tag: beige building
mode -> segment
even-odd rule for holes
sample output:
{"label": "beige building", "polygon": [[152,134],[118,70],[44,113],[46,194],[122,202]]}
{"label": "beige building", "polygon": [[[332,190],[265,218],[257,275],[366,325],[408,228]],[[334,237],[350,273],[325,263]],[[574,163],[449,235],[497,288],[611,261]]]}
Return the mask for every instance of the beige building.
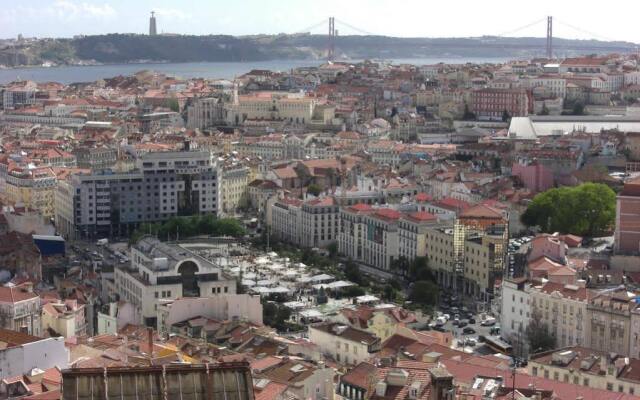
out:
{"label": "beige building", "polygon": [[34,209],[41,213],[44,217],[53,217],[55,212],[55,194],[57,178],[49,166],[43,168],[21,169],[13,169],[7,173],[5,191],[7,200],[15,204],[22,203],[25,207]]}
{"label": "beige building", "polygon": [[53,336],[61,335],[66,338],[70,338],[78,336],[84,336],[87,332],[87,323],[85,315],[85,305],[79,304],[77,300],[67,300],[62,303],[47,303],[42,308],[42,330],[44,335]]}
{"label": "beige building", "polygon": [[627,291],[624,287],[613,291],[606,291],[598,294],[589,299],[587,307],[588,315],[586,330],[586,336],[585,347],[589,347],[595,350],[622,355],[629,356],[632,339],[635,341],[637,332],[631,332],[631,315],[637,308],[635,301],[636,295]]}
{"label": "beige building", "polygon": [[157,307],[160,302],[183,297],[215,297],[221,294],[235,294],[236,288],[236,281],[228,276],[217,266],[205,259],[192,252],[187,244],[164,243],[155,238],[147,236],[131,247],[131,264],[116,267],[114,273],[116,293],[120,300],[124,300],[133,304],[135,308],[135,314],[140,316],[141,322],[149,326],[155,326],[157,321]]}
{"label": "beige building", "polygon": [[398,332],[398,329],[406,323],[411,323],[416,321],[416,315],[400,307],[377,309],[367,306],[361,306],[355,309],[349,308],[342,309],[335,317],[331,317],[332,321],[347,325],[373,334],[383,342]]}
{"label": "beige building", "polygon": [[24,288],[0,286],[0,328],[19,331],[25,328],[30,335],[41,336],[41,325],[40,320],[41,306],[40,297],[31,291]]}
{"label": "beige building", "polygon": [[247,167],[240,165],[233,165],[235,166],[223,167],[220,182],[221,208],[223,214],[230,215],[234,215],[236,210],[241,204],[242,201],[245,196],[248,183],[249,170]]}
{"label": "beige building", "polygon": [[452,287],[456,276],[454,252],[454,245],[453,224],[444,224],[429,228],[426,233],[426,254],[428,259],[429,265],[435,273],[437,278],[438,283],[446,287]]}
{"label": "beige building", "polygon": [[561,349],[535,354],[530,357],[527,368],[529,373],[533,376],[586,387],[628,394],[637,396],[640,392],[640,359],[628,358],[619,355],[596,351],[582,347],[566,347]]}
{"label": "beige building", "polygon": [[317,103],[316,99],[297,94],[269,92],[260,92],[249,95],[234,96],[234,102],[226,107],[226,118],[228,123],[235,125],[239,125],[248,120],[280,120],[300,124],[310,123],[314,114],[314,110]]}
{"label": "beige building", "polygon": [[454,244],[453,249],[457,274],[463,278],[461,282],[454,281],[455,288],[461,284],[464,293],[483,299],[488,291],[492,291],[496,279],[501,276],[505,266],[508,240],[509,235],[508,228],[508,217],[502,211],[489,206],[480,204],[469,208],[461,212],[456,219],[453,227],[454,235]]}
{"label": "beige building", "polygon": [[556,339],[556,347],[579,346],[590,346],[586,341],[587,335],[588,314],[587,309],[589,291],[582,285],[568,285],[552,282],[547,282],[540,286],[534,286],[530,288],[531,308],[532,312],[538,312],[541,317],[541,321],[547,325],[549,332]]}
{"label": "beige building", "polygon": [[310,341],[318,346],[322,353],[339,363],[345,365],[355,365],[370,358],[380,350],[381,340],[374,334],[354,328],[350,326],[338,323],[329,322],[309,326],[309,337]]}

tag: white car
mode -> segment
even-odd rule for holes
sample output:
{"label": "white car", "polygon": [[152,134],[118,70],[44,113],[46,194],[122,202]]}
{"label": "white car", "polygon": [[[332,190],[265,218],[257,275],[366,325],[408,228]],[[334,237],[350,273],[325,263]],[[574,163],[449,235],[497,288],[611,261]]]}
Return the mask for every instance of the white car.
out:
{"label": "white car", "polygon": [[495,325],[496,321],[496,319],[492,317],[487,317],[487,318],[481,321],[481,325],[484,326],[490,326]]}

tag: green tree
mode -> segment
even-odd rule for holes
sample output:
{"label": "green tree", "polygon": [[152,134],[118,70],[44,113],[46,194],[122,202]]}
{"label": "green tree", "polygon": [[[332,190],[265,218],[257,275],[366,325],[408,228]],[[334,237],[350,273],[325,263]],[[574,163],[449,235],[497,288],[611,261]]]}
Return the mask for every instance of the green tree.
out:
{"label": "green tree", "polygon": [[312,184],[308,185],[307,189],[307,193],[308,193],[314,196],[318,196],[322,191],[322,187],[320,185],[313,183],[315,184]]}
{"label": "green tree", "polygon": [[167,100],[167,105],[171,110],[175,112],[179,112],[180,110],[180,106],[178,100],[175,98],[171,98]]}
{"label": "green tree", "polygon": [[573,107],[572,112],[573,115],[585,115],[584,108],[584,104],[580,103],[581,102],[576,102]]}
{"label": "green tree", "polygon": [[476,120],[476,116],[475,113],[471,112],[467,103],[465,101],[464,105],[463,120]]}
{"label": "green tree", "polygon": [[435,282],[435,278],[429,266],[427,257],[422,256],[420,257],[415,257],[411,263],[409,267],[409,276],[412,281],[428,281]]}
{"label": "green tree", "polygon": [[528,325],[525,332],[529,347],[531,353],[537,353],[553,349],[555,346],[555,339],[549,332],[548,326],[542,320],[540,311],[534,308]]}
{"label": "green tree", "polygon": [[346,297],[348,298],[361,296],[366,294],[365,290],[362,287],[358,286],[350,286],[344,288],[340,290],[340,294],[342,297]]}
{"label": "green tree", "polygon": [[574,187],[564,187],[551,189],[536,195],[520,219],[526,226],[537,226],[544,232],[555,232],[568,233],[583,236],[596,236],[605,234],[609,232],[615,220],[616,211],[615,206],[616,196],[614,191],[604,184],[587,183]]}
{"label": "green tree", "polygon": [[324,288],[325,287],[321,287],[318,292],[318,293],[316,297],[316,303],[319,304],[326,304],[328,301],[328,297]]}
{"label": "green tree", "polygon": [[382,291],[382,297],[384,300],[391,301],[395,300],[396,298],[397,291],[394,287],[394,286],[389,283],[388,283],[383,286]]}
{"label": "green tree", "polygon": [[439,286],[435,283],[431,281],[416,281],[413,286],[410,294],[409,299],[415,303],[432,306],[437,304],[439,293]]}
{"label": "green tree", "polygon": [[328,253],[329,251],[329,256],[331,259],[335,259],[337,257],[338,253],[338,245],[336,241],[332,242],[327,246]]}
{"label": "green tree", "polygon": [[357,284],[363,284],[363,278],[359,268],[358,264],[353,261],[354,260],[349,259],[345,265],[344,272],[346,279]]}

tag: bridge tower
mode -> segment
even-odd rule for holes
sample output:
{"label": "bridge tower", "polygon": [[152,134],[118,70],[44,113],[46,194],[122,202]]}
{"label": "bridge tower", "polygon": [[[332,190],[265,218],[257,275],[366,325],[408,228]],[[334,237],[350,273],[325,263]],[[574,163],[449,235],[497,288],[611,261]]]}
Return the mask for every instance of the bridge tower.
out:
{"label": "bridge tower", "polygon": [[328,34],[327,55],[327,59],[328,61],[332,61],[334,59],[335,43],[336,32],[335,27],[335,18],[333,17],[329,17],[329,30]]}
{"label": "bridge tower", "polygon": [[553,57],[553,35],[552,31],[553,25],[553,17],[548,15],[547,20],[547,25],[546,46],[546,55],[547,59],[552,59]]}

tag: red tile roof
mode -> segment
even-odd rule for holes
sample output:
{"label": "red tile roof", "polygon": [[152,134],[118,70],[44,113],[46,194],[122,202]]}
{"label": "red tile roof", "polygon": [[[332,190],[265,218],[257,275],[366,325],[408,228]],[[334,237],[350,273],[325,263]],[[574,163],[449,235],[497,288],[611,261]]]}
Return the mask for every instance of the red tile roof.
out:
{"label": "red tile roof", "polygon": [[432,200],[434,198],[426,193],[418,193],[415,197],[415,201],[420,202],[427,202]]}
{"label": "red tile roof", "polygon": [[399,211],[391,209],[385,208],[383,209],[378,209],[375,213],[376,216],[386,220],[391,221],[398,220],[402,215]]}
{"label": "red tile roof", "polygon": [[14,303],[33,299],[39,297],[34,293],[21,288],[11,287],[6,287],[2,286],[4,287],[0,287],[0,302],[7,303]]}
{"label": "red tile roof", "polygon": [[368,212],[373,210],[372,206],[369,205],[364,203],[359,203],[347,208],[351,211],[358,212]]}
{"label": "red tile roof", "polygon": [[430,213],[424,211],[420,211],[418,212],[414,212],[407,215],[406,214],[406,218],[412,220],[421,222],[432,221],[436,221],[437,217],[434,215]]}

